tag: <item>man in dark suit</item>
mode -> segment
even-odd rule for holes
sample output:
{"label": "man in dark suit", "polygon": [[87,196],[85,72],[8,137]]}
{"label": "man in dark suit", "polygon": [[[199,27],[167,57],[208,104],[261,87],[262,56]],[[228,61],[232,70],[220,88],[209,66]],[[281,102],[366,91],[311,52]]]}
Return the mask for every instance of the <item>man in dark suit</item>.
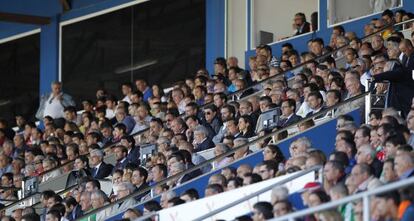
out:
{"label": "man in dark suit", "polygon": [[141,167],[138,167],[133,170],[131,178],[131,182],[136,188],[135,192],[138,192],[145,191],[140,194],[134,197],[136,201],[141,201],[141,199],[147,195],[150,191],[148,183],[146,182],[148,177],[148,172],[145,168]]}
{"label": "man in dark suit", "polygon": [[[312,116],[312,115],[324,110],[325,108],[323,105],[323,98],[320,92],[318,91],[314,91],[316,92],[311,92],[308,96],[308,97],[307,101],[312,111],[307,114],[306,117],[308,117]],[[322,114],[321,116],[315,117],[315,119],[318,119],[324,117]]]}
{"label": "man in dark suit", "polygon": [[301,120],[302,118],[299,116],[295,114],[296,105],[296,101],[292,99],[287,99],[283,101],[281,107],[282,113],[281,118],[278,123],[278,126],[283,127],[293,124]]}
{"label": "man in dark suit", "polygon": [[70,197],[65,198],[63,202],[64,203],[66,208],[69,211],[66,211],[67,214],[66,219],[70,221],[75,220],[83,215],[83,211],[82,211],[81,207],[73,197],[69,196]]}
{"label": "man in dark suit", "polygon": [[135,140],[133,137],[133,136],[128,135],[123,137],[122,136],[120,143],[121,141],[121,145],[125,146],[127,149],[127,155],[126,157],[128,162],[132,162],[138,164],[140,164],[140,148],[135,146]]}
{"label": "man in dark suit", "polygon": [[121,145],[117,145],[119,146],[115,146],[114,151],[117,163],[116,161],[116,163],[113,169],[113,171],[118,170],[123,170],[125,167],[129,162],[127,158],[128,151],[126,147]]}
{"label": "man in dark suit", "polygon": [[[396,108],[398,110],[400,110],[403,117],[407,116],[407,115],[410,110],[412,99],[414,96],[414,83],[412,73],[414,69],[414,49],[410,40],[404,39],[400,44],[400,49],[404,54],[401,65],[394,61],[389,61],[388,65],[391,69],[384,68],[385,72],[379,74],[373,75],[373,82],[381,82],[386,80],[390,82],[390,86],[388,98],[389,98],[389,106]],[[395,63],[392,65],[389,63]]]}
{"label": "man in dark suit", "polygon": [[113,166],[104,162],[103,161],[104,154],[102,150],[94,149],[96,150],[92,150],[90,154],[91,156],[91,166],[92,166],[91,170],[91,174],[93,178],[98,179],[102,179],[110,175],[113,169]]}
{"label": "man in dark suit", "polygon": [[208,131],[205,126],[199,125],[194,130],[194,139],[193,143],[195,148],[195,152],[197,152],[209,149],[214,147],[215,146],[211,138],[208,137]]}
{"label": "man in dark suit", "polygon": [[306,17],[304,13],[300,12],[296,14],[294,18],[294,22],[293,26],[295,30],[295,35],[300,35],[305,33],[310,32],[310,23],[306,21]]}

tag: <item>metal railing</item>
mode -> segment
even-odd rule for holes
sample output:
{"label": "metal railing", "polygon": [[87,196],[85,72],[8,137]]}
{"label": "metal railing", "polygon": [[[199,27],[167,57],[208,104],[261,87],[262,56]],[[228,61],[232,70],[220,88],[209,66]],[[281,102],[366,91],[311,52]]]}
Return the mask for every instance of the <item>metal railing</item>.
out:
{"label": "metal railing", "polygon": [[[271,185],[264,188],[260,190],[254,192],[230,203],[220,208],[214,210],[210,212],[195,219],[193,220],[196,221],[201,221],[208,218],[213,216],[221,212],[231,208],[243,202],[255,197],[259,196],[259,195],[271,190],[276,186],[284,185],[285,184],[295,179],[305,175],[311,172],[319,171],[322,171],[323,166],[315,166],[306,170],[298,172],[297,173]],[[319,172],[319,175],[323,173]]]}
{"label": "metal railing", "polygon": [[293,221],[297,218],[312,214],[326,210],[335,208],[341,205],[363,199],[363,221],[370,221],[370,206],[371,196],[383,193],[412,185],[414,185],[414,177],[410,178],[398,181],[375,188],[375,189],[351,195],[341,199],[330,202],[314,207],[306,209],[289,214],[279,217],[270,220],[275,221]]}

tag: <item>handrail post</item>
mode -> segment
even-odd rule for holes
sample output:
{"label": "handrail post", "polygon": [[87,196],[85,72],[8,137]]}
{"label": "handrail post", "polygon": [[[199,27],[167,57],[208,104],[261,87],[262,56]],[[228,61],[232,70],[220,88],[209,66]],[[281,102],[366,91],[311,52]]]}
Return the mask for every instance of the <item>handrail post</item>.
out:
{"label": "handrail post", "polygon": [[363,220],[366,221],[370,221],[370,196],[367,194],[366,193],[363,197]]}
{"label": "handrail post", "polygon": [[[370,93],[366,96],[365,97],[365,123],[368,124],[369,124],[369,116],[371,109],[371,95]],[[366,80],[366,86],[365,91],[368,92],[371,85],[370,86],[371,82],[367,79]]]}

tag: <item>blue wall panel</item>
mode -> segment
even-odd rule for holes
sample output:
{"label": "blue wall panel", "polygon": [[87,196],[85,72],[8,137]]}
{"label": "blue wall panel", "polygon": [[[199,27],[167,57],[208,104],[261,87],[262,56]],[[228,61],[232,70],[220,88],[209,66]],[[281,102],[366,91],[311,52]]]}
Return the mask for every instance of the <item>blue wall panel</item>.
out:
{"label": "blue wall panel", "polygon": [[214,74],[214,59],[217,57],[224,57],[225,53],[225,0],[206,0],[206,68],[210,74]]}

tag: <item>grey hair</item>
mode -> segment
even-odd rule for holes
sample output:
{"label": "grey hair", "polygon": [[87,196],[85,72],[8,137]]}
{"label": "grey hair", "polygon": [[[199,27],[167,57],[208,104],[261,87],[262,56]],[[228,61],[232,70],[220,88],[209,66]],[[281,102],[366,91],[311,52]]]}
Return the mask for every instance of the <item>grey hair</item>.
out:
{"label": "grey hair", "polygon": [[216,146],[219,147],[222,152],[224,152],[224,153],[229,151],[230,149],[226,144],[222,143],[217,143]]}
{"label": "grey hair", "polygon": [[207,138],[208,134],[208,131],[206,127],[202,125],[197,126],[194,130],[194,132],[198,132],[203,133]]}
{"label": "grey hair", "polygon": [[235,139],[234,139],[233,143],[241,143],[239,146],[247,144],[249,142],[248,138],[240,137]]}
{"label": "grey hair", "polygon": [[271,193],[271,197],[273,198],[275,197],[279,200],[284,200],[288,198],[289,194],[289,189],[287,187],[283,186],[277,186],[273,188]]}
{"label": "grey hair", "polygon": [[91,192],[91,198],[93,194],[94,195],[99,197],[103,199],[104,199],[105,202],[109,202],[109,199],[107,195],[101,190],[95,190]]}
{"label": "grey hair", "polygon": [[342,183],[340,183],[336,184],[336,185],[332,187],[330,191],[334,193],[340,194],[342,196],[347,196],[349,194],[348,191],[347,187]]}
{"label": "grey hair", "polygon": [[312,145],[310,140],[306,137],[301,137],[299,138],[294,142],[298,143],[302,143],[302,145],[306,146],[307,149],[311,148]]}
{"label": "grey hair", "polygon": [[128,182],[122,182],[118,184],[118,188],[120,187],[124,187],[126,189],[131,193],[133,193],[135,189],[134,185],[132,183]]}
{"label": "grey hair", "polygon": [[373,150],[369,144],[366,144],[362,145],[359,149],[359,151],[365,155],[369,155],[373,158],[375,158],[375,152],[376,154],[375,150]]}
{"label": "grey hair", "polygon": [[176,162],[172,164],[171,167],[172,169],[173,167],[178,169],[180,171],[184,171],[186,168],[184,163],[178,162]]}
{"label": "grey hair", "polygon": [[104,157],[104,155],[103,151],[98,149],[95,149],[91,151],[91,156],[94,155],[96,155],[102,158]]}

